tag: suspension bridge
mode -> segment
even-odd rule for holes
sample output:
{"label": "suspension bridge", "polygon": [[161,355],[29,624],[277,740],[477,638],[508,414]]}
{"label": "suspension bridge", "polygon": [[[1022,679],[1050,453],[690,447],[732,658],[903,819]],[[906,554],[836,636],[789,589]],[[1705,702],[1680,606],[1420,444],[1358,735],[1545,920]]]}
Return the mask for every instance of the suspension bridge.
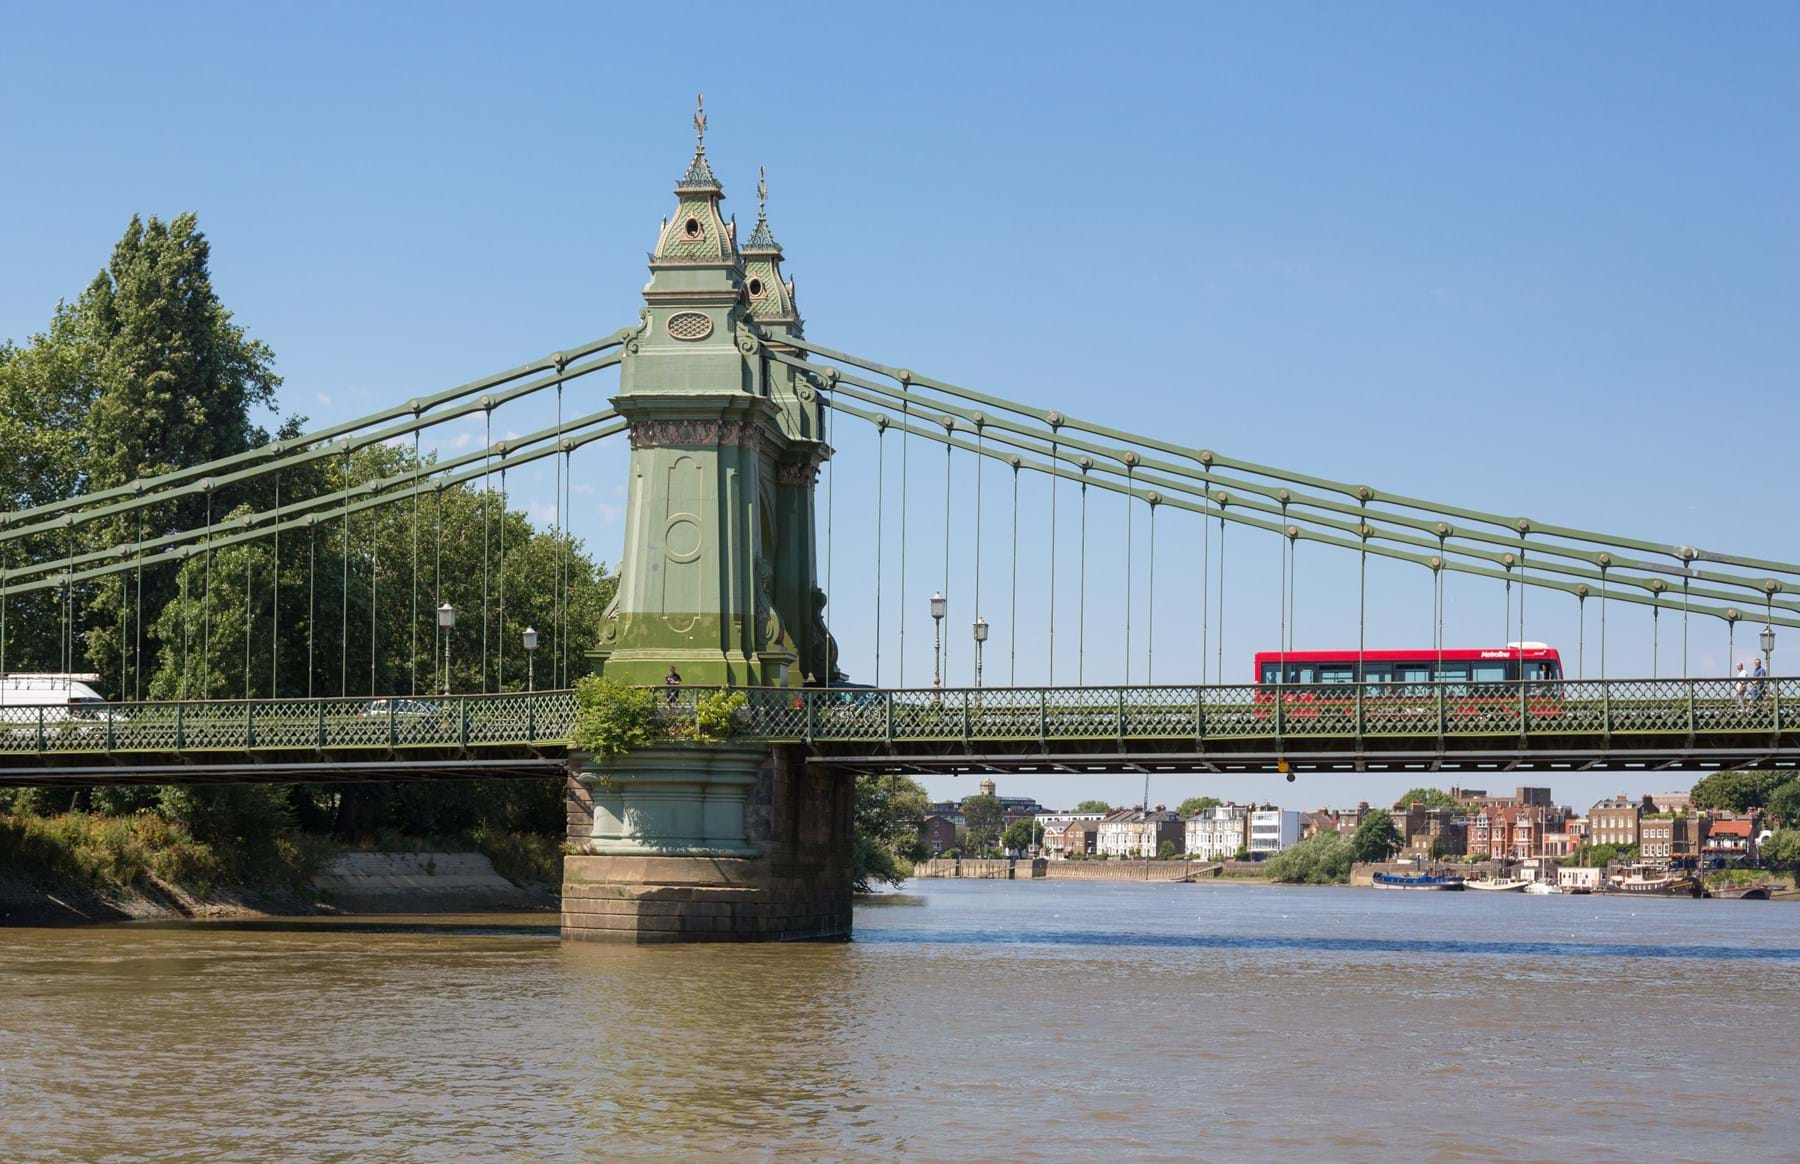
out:
{"label": "suspension bridge", "polygon": [[[1259,771],[1613,769],[1790,766],[1800,759],[1800,678],[1715,679],[1687,675],[1690,633],[1705,626],[1756,636],[1769,659],[1776,631],[1800,626],[1797,564],[1461,507],[1233,457],[1011,400],[808,340],[759,181],[757,222],[741,244],[705,152],[704,115],[696,115],[696,149],[658,234],[637,323],[496,374],[246,453],[0,515],[0,659],[21,634],[55,639],[63,671],[104,670],[116,686],[100,702],[0,704],[0,783],[373,780],[578,775],[592,825],[577,829],[614,901],[633,878],[617,860],[686,857],[766,862],[779,850],[831,883],[848,839],[847,771]],[[1026,584],[1048,590],[1047,667],[1035,685],[981,683],[983,621],[976,621],[976,685],[950,688],[937,650],[931,686],[905,683],[906,636],[925,634],[921,593],[883,598],[881,555],[940,555],[949,591],[952,470],[958,457],[993,468],[1011,488],[1011,529],[981,531],[983,472],[976,472],[975,574],[1005,546],[1016,645],[1020,538],[1046,543],[1050,568]],[[510,649],[505,522],[508,471],[551,462],[561,540],[586,450],[623,438],[631,458],[617,591],[593,641],[573,641],[569,580],[554,576],[541,691],[534,657]],[[691,726],[699,693],[728,686],[748,696],[725,744],[650,748],[598,775],[569,751],[576,677],[589,673],[658,688],[678,670],[662,714],[675,737]],[[875,434],[875,590],[854,611],[828,615],[818,484],[843,425]],[[1445,670],[1444,581],[1453,575],[1490,584],[1519,645],[1543,600],[1576,605],[1578,674],[1524,670],[1525,646],[1497,651],[1498,672]],[[1292,615],[1299,559],[1318,553],[1354,562],[1357,584],[1356,666],[1296,671]],[[1408,674],[1371,668],[1366,614],[1370,560],[1415,568],[1432,593],[1432,646]],[[1260,556],[1281,612],[1274,669],[1250,684],[1226,683],[1227,552]],[[1184,578],[1179,603],[1200,610],[1200,643],[1181,643],[1182,685],[1155,682],[1158,532],[1201,543],[1201,576]],[[1608,615],[1647,608],[1653,635],[1680,635],[1681,676],[1608,675]],[[1123,603],[1090,612],[1089,499],[1103,494],[1126,504]],[[1080,660],[1091,633],[1123,636],[1127,682],[1100,687],[1056,673],[1055,633],[1073,620]],[[481,522],[480,609],[448,603],[442,546]],[[787,908],[769,935],[847,932],[847,899]],[[422,433],[477,418],[488,435],[482,448],[441,459],[421,455]],[[494,442],[493,423],[510,404],[555,398],[556,424]],[[116,614],[117,658],[94,659],[78,629],[99,594]],[[179,596],[179,633],[162,626],[146,658],[145,585]],[[385,603],[407,612],[406,664],[385,661],[374,622]],[[830,618],[873,621],[875,656],[841,660]],[[394,473],[354,481],[354,456],[381,445],[412,449]],[[479,624],[479,690],[451,690],[450,648],[462,652]],[[215,564],[241,564],[242,613],[215,615]],[[411,534],[401,561],[380,560],[375,523],[396,514]],[[945,512],[915,513],[913,482],[943,475]],[[336,468],[338,485],[282,500],[282,480],[317,480],[321,467]],[[1020,478],[1048,482],[1046,512],[1021,512]],[[201,522],[145,536],[146,516],[198,512]],[[899,641],[899,682],[879,683],[883,636]],[[161,660],[175,687],[145,699],[144,678]],[[219,665],[226,634],[242,639],[242,668]],[[565,401],[607,394],[607,407],[565,414]],[[318,547],[336,550],[339,577],[319,577]],[[269,547],[277,567],[256,571],[246,547]],[[1135,642],[1145,646],[1140,684],[1130,681]],[[477,486],[474,508],[446,503]]]}

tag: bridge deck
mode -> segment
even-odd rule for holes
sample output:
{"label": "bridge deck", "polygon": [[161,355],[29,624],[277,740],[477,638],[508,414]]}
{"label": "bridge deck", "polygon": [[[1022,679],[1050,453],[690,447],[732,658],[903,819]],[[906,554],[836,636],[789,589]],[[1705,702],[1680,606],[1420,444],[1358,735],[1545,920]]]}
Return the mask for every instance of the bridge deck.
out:
{"label": "bridge deck", "polygon": [[[1783,678],[1740,689],[1732,680],[1615,680],[1491,685],[1317,686],[1274,689],[1245,686],[1080,687],[907,690],[848,688],[825,690],[749,689],[735,738],[810,746],[815,761],[859,769],[1062,771],[1154,770],[1257,771],[1641,769],[1800,765],[1800,727],[1791,726],[1800,680]],[[557,691],[440,697],[120,703],[62,707],[0,707],[0,783],[250,780],[283,782],[523,776],[551,773],[561,765],[577,707],[573,692]],[[698,687],[672,691],[660,715],[671,738],[692,737]]]}

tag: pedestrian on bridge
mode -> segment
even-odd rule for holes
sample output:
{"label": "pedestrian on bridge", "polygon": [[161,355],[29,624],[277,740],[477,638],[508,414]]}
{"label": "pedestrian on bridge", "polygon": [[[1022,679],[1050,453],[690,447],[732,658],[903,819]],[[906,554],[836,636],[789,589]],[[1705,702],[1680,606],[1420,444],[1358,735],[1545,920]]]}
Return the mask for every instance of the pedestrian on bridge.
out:
{"label": "pedestrian on bridge", "polygon": [[1753,701],[1761,701],[1764,689],[1764,680],[1767,674],[1762,660],[1760,658],[1755,660],[1750,673],[1752,679],[1750,696]]}
{"label": "pedestrian on bridge", "polygon": [[674,665],[671,664],[664,680],[667,693],[667,702],[673,706],[678,700],[678,689],[682,684],[682,680]]}
{"label": "pedestrian on bridge", "polygon": [[1736,680],[1733,691],[1734,704],[1740,708],[1744,707],[1748,684],[1745,666],[1740,660],[1736,665],[1735,680]]}

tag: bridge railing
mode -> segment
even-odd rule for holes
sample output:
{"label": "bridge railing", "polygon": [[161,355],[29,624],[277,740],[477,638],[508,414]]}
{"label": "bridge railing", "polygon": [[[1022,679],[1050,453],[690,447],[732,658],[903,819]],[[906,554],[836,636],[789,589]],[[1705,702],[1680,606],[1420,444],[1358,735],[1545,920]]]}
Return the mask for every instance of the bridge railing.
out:
{"label": "bridge railing", "polygon": [[0,705],[0,753],[295,751],[468,747],[563,742],[573,727],[575,702],[572,690],[527,693],[298,699],[155,701],[61,705]]}
{"label": "bridge railing", "polygon": [[[881,747],[895,744],[962,745],[1151,740],[1306,742],[1487,738],[1516,740],[1663,736],[1700,738],[1781,733],[1800,703],[1800,678],[1434,683],[907,689],[829,688],[750,688],[733,734],[744,739]],[[0,754],[391,750],[562,745],[573,730],[577,704],[572,690],[526,693],[265,700],[190,700],[38,706],[0,705]],[[658,713],[671,737],[694,736],[697,702],[714,687],[685,686],[666,689]]]}

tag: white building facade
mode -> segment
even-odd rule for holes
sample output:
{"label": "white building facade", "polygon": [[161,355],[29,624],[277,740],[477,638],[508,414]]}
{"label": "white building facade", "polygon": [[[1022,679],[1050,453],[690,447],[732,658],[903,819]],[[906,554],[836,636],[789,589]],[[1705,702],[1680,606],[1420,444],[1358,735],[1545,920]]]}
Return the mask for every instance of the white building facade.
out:
{"label": "white building facade", "polygon": [[1296,810],[1287,810],[1266,806],[1251,810],[1248,816],[1248,846],[1253,857],[1262,857],[1277,853],[1297,843],[1300,836],[1300,813]]}
{"label": "white building facade", "polygon": [[1214,805],[1184,822],[1185,850],[1192,858],[1209,861],[1228,860],[1248,845],[1248,808],[1235,804]]}

